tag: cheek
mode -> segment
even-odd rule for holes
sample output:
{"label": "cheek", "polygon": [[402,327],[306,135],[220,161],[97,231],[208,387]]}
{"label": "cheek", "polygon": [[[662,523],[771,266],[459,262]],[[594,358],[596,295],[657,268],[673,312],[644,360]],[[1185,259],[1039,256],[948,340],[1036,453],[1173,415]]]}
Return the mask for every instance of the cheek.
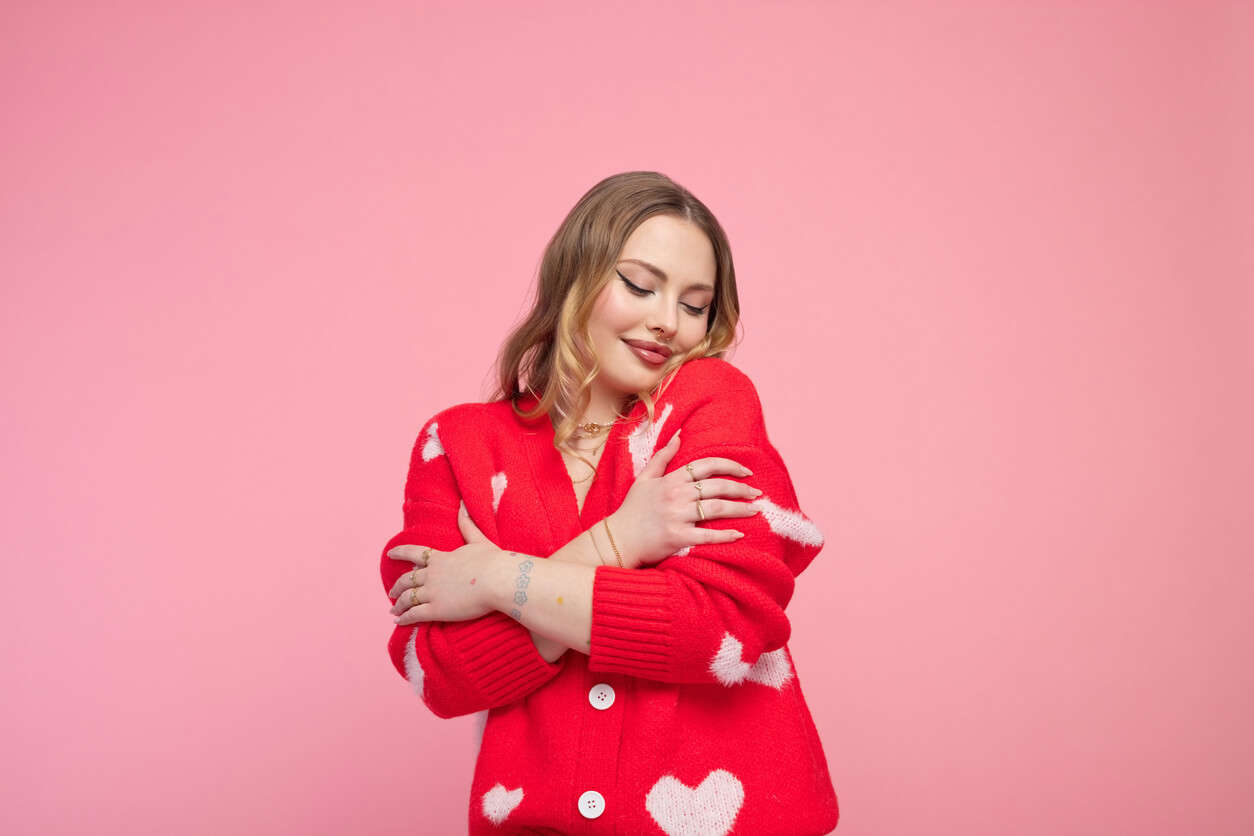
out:
{"label": "cheek", "polygon": [[678,336],[683,345],[685,350],[689,349],[699,343],[705,335],[707,331],[707,323],[706,318],[703,314],[702,318],[690,317],[683,325]]}
{"label": "cheek", "polygon": [[609,332],[616,333],[631,327],[636,316],[629,301],[622,300],[610,287],[606,292],[601,294],[592,312],[593,326]]}

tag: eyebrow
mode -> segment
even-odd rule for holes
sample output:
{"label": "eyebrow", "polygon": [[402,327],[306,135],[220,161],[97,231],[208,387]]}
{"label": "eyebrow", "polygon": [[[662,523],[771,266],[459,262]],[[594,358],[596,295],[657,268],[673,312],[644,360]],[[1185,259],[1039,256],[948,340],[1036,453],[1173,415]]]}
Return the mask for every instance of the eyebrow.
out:
{"label": "eyebrow", "polygon": [[[628,262],[637,264],[647,269],[663,282],[669,281],[667,274],[659,268],[643,260],[630,258],[620,259],[619,263]],[[690,289],[714,291],[714,287],[708,284],[701,283],[691,285]]]}

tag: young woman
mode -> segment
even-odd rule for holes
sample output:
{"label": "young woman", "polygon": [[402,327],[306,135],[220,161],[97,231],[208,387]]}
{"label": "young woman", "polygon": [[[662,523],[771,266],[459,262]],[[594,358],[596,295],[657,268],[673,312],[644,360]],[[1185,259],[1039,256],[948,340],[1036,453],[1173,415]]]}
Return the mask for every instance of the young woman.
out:
{"label": "young woman", "polygon": [[506,342],[500,357],[500,388],[491,402],[452,405],[426,421],[413,448],[403,503],[404,528],[383,547],[382,576],[397,621],[389,646],[392,662],[432,712],[443,719],[479,711],[485,721],[470,796],[470,834],[826,834],[836,828],[839,812],[826,760],[786,644],[791,630],[785,611],[798,576],[822,548],[822,534],[800,510],[789,475],[766,433],[759,397],[750,379],[721,357],[732,340],[739,315],[734,270],[726,234],[705,205],[672,180],[655,172],[629,172],[604,179],[578,201],[544,251],[535,308]]}

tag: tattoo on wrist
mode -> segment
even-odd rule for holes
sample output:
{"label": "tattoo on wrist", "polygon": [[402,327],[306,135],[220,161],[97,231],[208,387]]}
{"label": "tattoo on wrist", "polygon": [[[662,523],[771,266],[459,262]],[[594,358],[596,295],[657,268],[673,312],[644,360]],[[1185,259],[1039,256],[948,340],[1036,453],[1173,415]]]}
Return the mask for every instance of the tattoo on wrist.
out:
{"label": "tattoo on wrist", "polygon": [[[519,573],[515,580],[513,598],[514,606],[508,614],[516,620],[521,620],[521,608],[527,601],[526,590],[530,582],[530,573],[534,565],[533,560],[529,557],[518,563]],[[510,552],[511,556],[515,557],[519,555],[515,552]]]}

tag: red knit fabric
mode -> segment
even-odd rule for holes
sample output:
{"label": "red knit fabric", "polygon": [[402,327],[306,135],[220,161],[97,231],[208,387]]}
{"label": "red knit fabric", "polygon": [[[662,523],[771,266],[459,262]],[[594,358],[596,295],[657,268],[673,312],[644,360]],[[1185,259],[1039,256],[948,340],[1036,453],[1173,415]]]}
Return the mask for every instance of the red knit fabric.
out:
{"label": "red knit fabric", "polygon": [[[667,471],[708,456],[732,457],[754,472],[741,480],[762,490],[757,516],[711,520],[701,525],[746,532],[738,542],[690,547],[648,568],[601,566],[594,571],[590,656],[569,649],[554,665],[540,657],[526,627],[501,612],[464,622],[434,622],[396,627],[388,644],[392,662],[434,714],[443,718],[488,711],[470,793],[469,834],[662,834],[690,836],[729,834],[827,834],[835,828],[840,814],[828,767],[789,649],[790,623],[785,613],[797,577],[822,549],[822,533],[800,512],[791,479],[766,433],[759,396],[749,378],[723,359],[705,358],[686,362],[656,401],[653,422],[638,402],[627,419],[614,424],[581,512],[547,415],[525,423],[507,401],[459,404],[439,412],[423,426],[413,450],[404,497],[404,529],[387,541],[381,563],[385,591],[413,564],[385,556],[398,543],[453,550],[464,544],[455,519],[461,499],[484,534],[503,549],[546,557],[617,508],[646,461],[682,427],[681,444]],[[518,404],[529,410],[538,400],[528,394]]]}

